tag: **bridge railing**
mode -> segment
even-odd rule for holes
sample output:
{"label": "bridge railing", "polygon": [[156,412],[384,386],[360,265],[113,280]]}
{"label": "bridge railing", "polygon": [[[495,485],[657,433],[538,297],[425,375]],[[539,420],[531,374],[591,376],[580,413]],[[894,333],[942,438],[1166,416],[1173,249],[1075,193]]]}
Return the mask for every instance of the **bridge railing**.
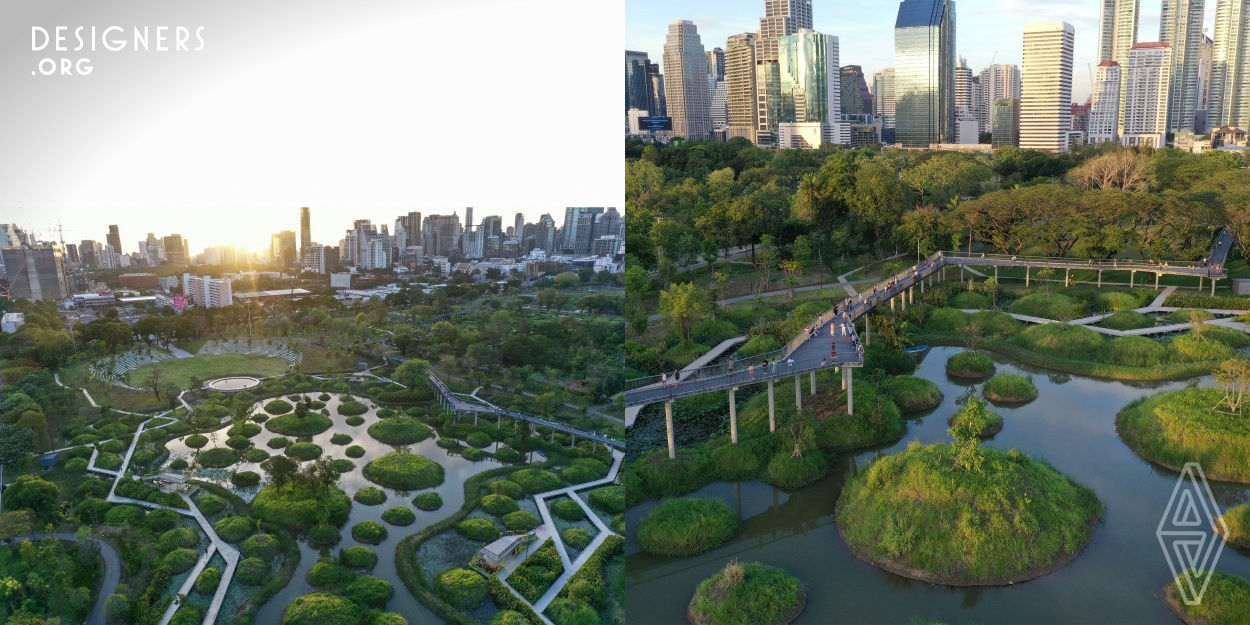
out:
{"label": "bridge railing", "polygon": [[1147,261],[1127,259],[1087,259],[1056,257],[974,253],[970,254],[965,251],[942,252],[949,263],[956,264],[976,264],[969,261],[990,261],[989,264],[1002,263],[1012,263],[1029,267],[1069,269],[1120,270],[1156,272],[1177,272],[1216,277],[1223,277],[1227,274],[1222,265],[1218,271],[1213,264],[1196,261]]}
{"label": "bridge railing", "polygon": [[859,367],[863,365],[862,355],[856,351],[846,355],[839,354],[838,360],[831,363],[827,357],[821,358],[814,357],[796,360],[792,363],[780,360],[767,367],[757,367],[753,373],[748,369],[736,369],[732,374],[724,373],[717,375],[698,375],[698,370],[687,377],[683,377],[680,383],[658,384],[650,387],[634,389],[624,393],[624,400],[627,405],[661,400],[699,394],[728,387],[782,379],[807,372],[826,369],[831,366]]}

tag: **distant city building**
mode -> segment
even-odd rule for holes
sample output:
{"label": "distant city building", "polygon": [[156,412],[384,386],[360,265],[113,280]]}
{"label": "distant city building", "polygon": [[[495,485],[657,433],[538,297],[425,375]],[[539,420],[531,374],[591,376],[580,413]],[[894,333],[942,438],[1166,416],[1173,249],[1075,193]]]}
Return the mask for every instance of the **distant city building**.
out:
{"label": "distant city building", "polygon": [[351,288],[351,283],[352,273],[335,273],[330,275],[330,286],[333,288]]}
{"label": "distant city building", "polygon": [[1067,134],[1070,128],[1072,71],[1075,31],[1073,26],[1065,22],[1030,23],[1024,26],[1021,100],[1019,128],[1019,147],[1054,152],[1067,151],[1069,142]]}
{"label": "distant city building", "polygon": [[882,129],[881,136],[881,141],[885,143],[895,143],[896,104],[895,73],[894,68],[888,68],[874,73],[873,78],[873,100],[874,114],[881,122]]}
{"label": "distant city building", "polygon": [[982,132],[993,132],[994,128],[993,123],[992,109],[995,101],[1002,99],[1021,100],[1021,82],[1019,66],[1007,64],[993,64],[980,72],[978,83],[980,90],[982,128]]}
{"label": "distant city building", "polygon": [[1161,7],[1159,40],[1171,46],[1173,67],[1171,71],[1168,104],[1168,130],[1173,133],[1194,130],[1195,116],[1199,106],[1201,61],[1202,49],[1205,37],[1202,31],[1205,8],[1204,0],[1162,0]]}
{"label": "distant city building", "polygon": [[730,36],[727,41],[725,56],[725,78],[727,94],[727,138],[743,137],[755,144],[757,125],[756,74],[754,33],[744,33]]}
{"label": "distant city building", "polygon": [[122,288],[141,290],[150,289],[155,289],[159,287],[159,276],[151,273],[127,273],[119,276],[119,283]]}
{"label": "distant city building", "polygon": [[873,115],[873,100],[867,84],[863,70],[859,65],[847,65],[840,68],[840,103],[842,115]]}
{"label": "distant city building", "polygon": [[717,47],[706,52],[707,60],[707,75],[715,82],[724,80],[726,72],[726,64],[725,51],[721,48]]}
{"label": "distant city building", "polygon": [[1088,133],[1089,127],[1089,122],[1092,105],[1092,101],[1088,101],[1084,104],[1072,103],[1070,109],[1070,123],[1069,130],[1074,131],[1078,131],[1084,134]]}
{"label": "distant city building", "polygon": [[712,129],[707,84],[707,58],[695,24],[688,20],[674,20],[669,27],[663,54],[667,108],[673,124],[673,133],[677,136],[695,140],[709,138]]}
{"label": "distant city building", "polygon": [[1223,126],[1213,130],[1211,136],[1210,147],[1216,149],[1223,147],[1243,147],[1247,146],[1247,132],[1239,127],[1231,126]]}
{"label": "distant city building", "polygon": [[1124,72],[1124,101],[1122,105],[1123,114],[1120,126],[1121,143],[1126,146],[1160,148],[1166,145],[1168,113],[1167,107],[1172,67],[1172,50],[1169,44],[1161,42],[1136,43],[1130,51],[1128,64]]}
{"label": "distant city building", "polygon": [[838,125],[824,122],[782,122],[778,128],[779,149],[817,149],[827,144],[840,144],[839,129]]}
{"label": "distant city building", "polygon": [[575,255],[589,255],[591,242],[594,238],[594,223],[595,217],[603,213],[605,208],[599,207],[567,207],[566,211],[561,240],[558,252],[563,252]]}
{"label": "distant city building", "polygon": [[1002,98],[994,101],[992,108],[993,129],[992,134],[992,148],[1009,146],[1019,147],[1020,101],[1015,99]]}
{"label": "distant city building", "polygon": [[1250,90],[1246,87],[1250,80],[1250,0],[1217,0],[1209,90],[1206,122],[1208,127],[1235,126],[1250,126]]}
{"label": "distant city building", "polygon": [[300,207],[300,243],[298,251],[299,256],[302,257],[304,253],[312,243],[311,234],[310,207]]}
{"label": "distant city building", "polygon": [[1140,0],[1101,0],[1099,40],[1099,61],[1116,61],[1123,67],[1127,62],[1129,51],[1137,41]]}
{"label": "distant city building", "polygon": [[290,230],[285,230],[271,235],[270,258],[283,267],[289,267],[293,265],[297,257],[296,238],[295,232]]}
{"label": "distant city building", "polygon": [[205,308],[232,306],[233,300],[231,282],[229,278],[216,279],[206,276],[194,276],[189,273],[184,273],[182,282],[184,295],[190,299],[195,305]]}
{"label": "distant city building", "polygon": [[118,254],[122,254],[121,240],[118,225],[109,225],[109,231],[106,240],[108,244],[112,246],[114,252]]}
{"label": "distant city building", "polygon": [[813,28],[811,0],[765,0],[764,7],[765,11],[754,39],[755,44],[757,121],[756,136],[758,145],[773,146],[777,145],[777,132],[780,90],[779,59],[779,38],[796,33],[800,30]]}
{"label": "distant city building", "polygon": [[1119,120],[1121,85],[1121,66],[1115,61],[1109,60],[1100,62],[1096,74],[1089,120],[1088,143],[1119,142]]}
{"label": "distant city building", "polygon": [[24,324],[24,313],[14,312],[6,313],[0,319],[0,328],[3,332],[13,334]]}
{"label": "distant city building", "polygon": [[164,259],[169,265],[182,266],[189,264],[190,259],[189,246],[189,242],[178,234],[173,234],[162,238],[162,247],[164,254]]}
{"label": "distant city building", "polygon": [[458,216],[454,215],[430,215],[424,218],[422,231],[424,242],[423,246],[426,254],[430,256],[450,256],[457,250],[462,234],[461,224]]}
{"label": "distant city building", "polygon": [[1195,113],[1195,133],[1200,134],[1206,133],[1210,127],[1207,121],[1212,67],[1214,51],[1214,43],[1212,39],[1204,34],[1200,45],[1199,62],[1200,66],[1199,77],[1198,107]]}
{"label": "distant city building", "polygon": [[900,4],[895,26],[895,139],[900,146],[924,148],[931,144],[949,142],[953,135],[954,114],[955,4],[950,0],[903,0]]}
{"label": "distant city building", "polygon": [[32,245],[25,245],[18,247],[6,247],[0,250],[7,273],[9,286],[9,295],[11,299],[50,300],[64,300],[69,294],[65,278],[65,270],[60,248],[52,243],[40,243]]}
{"label": "distant city building", "polygon": [[636,109],[648,111],[659,111],[659,105],[655,98],[652,78],[647,69],[651,64],[646,52],[625,50],[625,110]]}
{"label": "distant city building", "polygon": [[326,246],[319,244],[311,244],[303,251],[302,262],[302,270],[322,274],[326,274],[328,269],[326,261]]}
{"label": "distant city building", "polygon": [[841,91],[838,38],[806,29],[801,29],[795,33],[778,37],[779,110],[778,115],[779,123],[821,123],[833,125],[840,119],[841,112],[840,101]]}

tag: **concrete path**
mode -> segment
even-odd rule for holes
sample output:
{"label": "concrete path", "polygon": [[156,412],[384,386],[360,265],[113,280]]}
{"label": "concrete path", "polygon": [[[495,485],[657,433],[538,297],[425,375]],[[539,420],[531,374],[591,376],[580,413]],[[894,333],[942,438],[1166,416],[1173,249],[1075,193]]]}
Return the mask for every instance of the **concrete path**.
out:
{"label": "concrete path", "polygon": [[[85,622],[86,625],[106,625],[106,617],[104,609],[104,604],[108,596],[114,594],[120,580],[120,572],[121,566],[119,554],[110,543],[93,536],[100,547],[100,553],[104,562],[104,574],[102,582],[91,612]],[[11,539],[18,542],[26,540],[38,541],[51,537],[61,540],[77,542],[79,538],[74,534],[61,532],[51,533],[41,533]]]}
{"label": "concrete path", "polygon": [[175,358],[189,358],[195,355],[181,348],[171,344],[165,347]]}

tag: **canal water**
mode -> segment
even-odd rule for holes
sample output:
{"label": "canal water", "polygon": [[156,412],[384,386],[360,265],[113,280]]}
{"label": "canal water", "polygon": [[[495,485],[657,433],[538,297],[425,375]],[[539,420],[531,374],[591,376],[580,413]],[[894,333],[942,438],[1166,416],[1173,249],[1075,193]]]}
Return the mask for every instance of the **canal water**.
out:
{"label": "canal water", "polygon": [[[1105,508],[1105,519],[1080,557],[1054,573],[1013,586],[961,588],[934,585],[893,575],[854,558],[838,535],[834,520],[835,505],[845,480],[876,457],[902,451],[913,440],[925,443],[948,442],[946,421],[970,385],[945,376],[945,361],[960,348],[938,347],[929,353],[915,375],[937,382],[945,397],[940,407],[909,420],[907,433],[895,444],[837,456],[831,475],[804,489],[788,493],[758,481],[709,484],[691,495],[721,498],[737,511],[742,522],[734,539],[714,551],[691,558],[665,558],[642,553],[630,532],[626,548],[626,609],[630,623],[667,624],[686,623],[685,611],[697,584],[734,559],[783,567],[809,586],[808,606],[795,623],[812,625],[925,622],[1019,624],[1049,623],[1172,624],[1178,622],[1164,602],[1163,588],[1173,579],[1155,533],[1177,480],[1177,473],[1145,462],[1118,439],[1114,422],[1118,410],[1136,397],[1197,385],[1212,386],[1211,378],[1159,383],[1126,383],[1059,374],[1017,364],[995,355],[998,372],[1031,375],[1039,390],[1039,399],[1019,407],[994,406],[1006,421],[1003,431],[983,444],[1000,450],[1018,449],[1046,462],[1095,491]],[[1250,486],[1212,481],[1211,486],[1221,510],[1250,500]],[[1250,578],[1250,552],[1228,545],[1222,552],[1217,569]],[[633,528],[659,502],[650,500],[627,512],[627,528]]]}

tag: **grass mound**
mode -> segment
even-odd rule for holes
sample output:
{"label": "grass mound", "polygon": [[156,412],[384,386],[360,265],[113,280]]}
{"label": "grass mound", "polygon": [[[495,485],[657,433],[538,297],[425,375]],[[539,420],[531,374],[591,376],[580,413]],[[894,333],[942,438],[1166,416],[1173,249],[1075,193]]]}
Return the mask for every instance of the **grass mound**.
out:
{"label": "grass mound", "polygon": [[374,521],[368,520],[360,522],[353,526],[352,531],[353,538],[359,542],[376,545],[386,539],[387,535],[387,531],[385,526]]}
{"label": "grass mound", "polygon": [[285,447],[284,454],[297,460],[304,461],[314,460],[322,455],[322,449],[319,445],[309,442],[297,442]]}
{"label": "grass mound", "polygon": [[341,402],[337,409],[339,415],[346,416],[357,416],[362,415],[368,411],[368,407],[364,404],[358,401],[352,400]]}
{"label": "grass mound", "polygon": [[568,521],[578,521],[586,518],[585,510],[577,503],[569,499],[561,499],[552,503],[549,507],[551,513],[561,519]]}
{"label": "grass mound", "polygon": [[197,461],[201,466],[209,468],[224,468],[232,465],[238,462],[238,456],[235,450],[228,448],[214,448],[201,452],[198,456]]}
{"label": "grass mound", "polygon": [[358,625],[363,615],[363,609],[347,599],[326,593],[313,593],[297,597],[283,611],[282,625]]}
{"label": "grass mound", "polygon": [[368,434],[380,442],[390,445],[406,445],[418,443],[431,436],[432,431],[428,426],[414,418],[404,416],[402,417],[393,417],[379,421],[368,428]]}
{"label": "grass mound", "polygon": [[443,501],[440,495],[435,492],[422,493],[414,497],[413,502],[416,507],[420,510],[427,511],[431,511],[439,509],[443,505]]}
{"label": "grass mound", "polygon": [[504,515],[501,520],[506,528],[511,531],[529,531],[534,529],[542,524],[538,517],[527,511],[520,510]]}
{"label": "grass mound", "polygon": [[386,492],[376,487],[368,486],[357,491],[353,497],[355,501],[364,505],[379,505],[385,502],[387,498]]}
{"label": "grass mound", "polygon": [[[1216,525],[1217,531],[1229,542],[1245,548],[1250,548],[1250,504],[1243,504],[1227,509],[1222,517],[1225,526]],[[1227,532],[1221,531],[1221,527],[1226,527]]]}
{"label": "grass mound", "polygon": [[364,467],[363,473],[366,478],[382,486],[404,490],[416,490],[434,487],[444,483],[444,468],[435,462],[417,454],[394,452],[371,461]]}
{"label": "grass mound", "polygon": [[1124,336],[1122,337],[1115,337],[1106,342],[1103,354],[1108,361],[1119,365],[1141,367],[1150,367],[1158,365],[1164,362],[1167,356],[1167,350],[1164,345],[1147,337],[1135,336]]}
{"label": "grass mound", "polygon": [[518,470],[510,475],[510,479],[521,486],[527,494],[536,494],[560,488],[564,485],[558,476],[546,470],[533,468]]}
{"label": "grass mound", "polygon": [[1177,470],[1190,461],[1200,462],[1207,478],[1250,484],[1250,420],[1241,415],[1226,414],[1212,410],[1224,395],[1222,389],[1202,388],[1188,388],[1135,400],[1120,411],[1116,419],[1117,430],[1126,444],[1147,460]]}
{"label": "grass mound", "polygon": [[882,389],[885,395],[890,397],[902,412],[915,412],[932,409],[940,405],[943,399],[943,395],[937,385],[929,380],[913,376],[896,376],[885,383]]}
{"label": "grass mound", "polygon": [[1061,321],[1067,321],[1081,317],[1085,310],[1085,303],[1077,299],[1058,293],[1031,293],[1013,302],[1008,309],[1010,313]]}
{"label": "grass mound", "polygon": [[730,625],[766,623],[772,625],[786,624],[796,619],[806,605],[806,590],[797,578],[779,568],[756,563],[739,564],[733,560],[722,570],[700,583],[688,608],[688,619],[695,625]]}
{"label": "grass mound", "polygon": [[1086,327],[1055,323],[1036,325],[1028,328],[1018,335],[1015,340],[1018,345],[1026,349],[1045,355],[1076,360],[1099,360],[1106,341],[1103,335]]}
{"label": "grass mound", "polygon": [[770,484],[786,490],[797,489],[813,483],[828,474],[830,467],[822,452],[814,450],[797,457],[789,449],[782,449],[775,454],[766,467],[763,476],[764,481]]}
{"label": "grass mound", "polygon": [[1102,507],[1093,492],[1024,454],[983,448],[972,452],[981,455],[981,469],[972,472],[954,467],[955,446],[949,445],[915,445],[903,452],[881,458],[846,482],[835,512],[840,533],[857,556],[892,572],[915,579],[951,585],[1007,584],[1048,573],[1074,558],[1092,537],[1094,524],[1102,517]]}
{"label": "grass mound", "polygon": [[963,310],[970,309],[977,309],[979,310],[992,308],[992,303],[989,297],[981,293],[969,291],[963,291],[951,297],[948,304],[951,308]]}
{"label": "grass mound", "polygon": [[1001,415],[987,409],[983,412],[979,412],[971,409],[972,404],[970,403],[960,408],[947,422],[952,426],[957,426],[962,425],[975,414],[980,414],[982,422],[977,428],[980,432],[979,437],[983,439],[992,437],[1001,431],[1005,425]]}
{"label": "grass mound", "polygon": [[990,379],[983,387],[983,395],[991,401],[1003,403],[1022,403],[1030,401],[1036,398],[1038,394],[1037,388],[1031,378],[1015,374],[999,374]]}
{"label": "grass mound", "polygon": [[331,488],[326,496],[320,502],[309,494],[293,487],[280,489],[270,485],[263,487],[251,504],[253,513],[263,519],[292,530],[305,530],[317,524],[324,513],[328,523],[339,527],[346,521],[352,502],[343,491],[337,488]]}
{"label": "grass mound", "polygon": [[711,550],[729,540],[737,529],[738,519],[729,506],[719,499],[707,498],[666,499],[639,523],[636,537],[643,550],[656,555],[679,557],[691,556]]}
{"label": "grass mound", "polygon": [[624,487],[617,485],[601,487],[591,491],[588,496],[588,503],[593,506],[614,514],[624,512],[625,508],[625,498]]}
{"label": "grass mound", "polygon": [[415,514],[411,509],[401,506],[396,506],[384,511],[381,518],[387,523],[396,526],[405,526],[410,525],[415,522],[416,518]]}
{"label": "grass mound", "polygon": [[1180,599],[1179,584],[1192,584],[1194,588],[1201,587],[1203,581],[1192,569],[1184,572],[1173,583],[1166,587],[1165,592],[1167,602],[1175,614],[1188,625],[1231,625],[1245,623],[1250,612],[1250,582],[1244,578],[1219,571],[1214,571],[1200,602],[1196,605],[1187,605]]}
{"label": "grass mound", "polygon": [[328,430],[333,424],[330,418],[315,412],[310,412],[301,418],[293,413],[284,414],[269,420],[265,423],[265,427],[273,432],[288,436],[312,436]]}
{"label": "grass mound", "polygon": [[1204,309],[1183,308],[1168,313],[1164,318],[1171,323],[1188,323],[1206,321],[1214,319],[1214,315]]}
{"label": "grass mound", "polygon": [[965,351],[951,356],[946,362],[946,373],[953,377],[974,379],[987,377],[993,374],[995,367],[993,361],[988,355],[978,352]]}
{"label": "grass mound", "polygon": [[1100,324],[1107,328],[1117,330],[1129,330],[1153,327],[1155,323],[1151,318],[1144,314],[1129,310],[1125,310],[1113,314],[1103,319]]}

